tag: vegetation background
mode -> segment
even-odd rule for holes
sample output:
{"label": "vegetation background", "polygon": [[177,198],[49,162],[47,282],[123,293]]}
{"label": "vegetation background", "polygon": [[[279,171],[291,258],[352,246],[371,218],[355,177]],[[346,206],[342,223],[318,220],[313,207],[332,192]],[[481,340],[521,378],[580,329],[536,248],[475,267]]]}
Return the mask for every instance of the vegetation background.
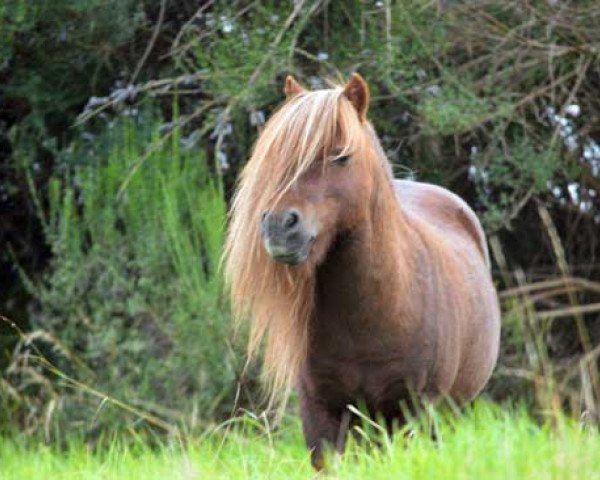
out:
{"label": "vegetation background", "polygon": [[486,394],[497,402],[522,400],[540,418],[562,410],[587,424],[599,422],[600,290],[600,6],[596,0],[369,1],[365,0],[223,1],[161,0],[11,0],[0,3],[0,398],[0,430],[17,431],[59,443],[72,434],[92,443],[108,432],[153,439],[176,430],[194,432],[244,409],[261,411],[255,368],[244,369],[243,339],[233,339],[219,265],[227,207],[234,183],[265,120],[282,100],[282,80],[290,72],[311,89],[342,81],[358,70],[373,89],[370,116],[398,175],[441,184],[464,197],[478,212],[488,235],[504,313],[501,360]]}

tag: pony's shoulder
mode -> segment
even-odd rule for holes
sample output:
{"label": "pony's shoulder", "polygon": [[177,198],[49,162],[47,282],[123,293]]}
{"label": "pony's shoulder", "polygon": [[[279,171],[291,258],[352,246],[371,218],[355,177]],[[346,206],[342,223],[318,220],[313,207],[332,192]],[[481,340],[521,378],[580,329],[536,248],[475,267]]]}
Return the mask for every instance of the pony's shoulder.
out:
{"label": "pony's shoulder", "polygon": [[484,232],[480,222],[475,213],[467,203],[457,195],[442,187],[432,184],[408,180],[394,180],[394,187],[403,211],[410,216],[416,216],[421,220],[432,224],[441,230],[449,234],[456,233],[463,236],[467,234],[476,244],[488,265],[490,264],[487,244]]}

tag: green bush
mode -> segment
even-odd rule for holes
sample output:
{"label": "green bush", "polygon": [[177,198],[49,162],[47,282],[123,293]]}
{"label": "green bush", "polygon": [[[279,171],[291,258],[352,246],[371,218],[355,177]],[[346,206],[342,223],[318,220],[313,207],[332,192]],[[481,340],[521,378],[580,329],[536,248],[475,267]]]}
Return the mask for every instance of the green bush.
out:
{"label": "green bush", "polygon": [[[193,411],[203,418],[217,416],[227,408],[235,382],[236,358],[226,341],[229,335],[228,309],[223,297],[221,278],[218,272],[225,222],[226,208],[219,180],[210,174],[205,157],[201,152],[181,148],[180,134],[176,129],[166,141],[158,139],[156,129],[139,121],[118,121],[87,153],[77,147],[63,158],[65,173],[49,180],[49,212],[44,221],[47,240],[52,249],[53,261],[42,283],[29,284],[38,307],[31,316],[32,331],[44,332],[32,340],[65,375],[106,395],[149,412],[158,412],[175,422]],[[73,424],[95,418],[96,426],[119,410],[105,409],[94,415],[103,397],[86,393],[86,388],[64,389],[71,381],[63,378],[40,396],[37,408],[48,408],[42,403],[58,399],[52,418]],[[10,378],[16,388],[25,393],[35,384],[43,391],[44,384],[25,370],[20,376]],[[23,351],[12,361],[20,363],[28,348],[23,344]]]}
{"label": "green bush", "polygon": [[[38,127],[42,127],[44,122],[55,129],[57,120],[63,120],[66,112],[85,101],[91,92],[106,89],[115,78],[113,69],[123,62],[123,50],[143,24],[145,17],[140,3],[132,0],[63,0],[43,1],[11,0],[0,5],[0,36],[4,37],[0,45],[0,72],[4,77],[2,88],[7,97],[25,102]],[[46,114],[54,118],[44,118]]]}

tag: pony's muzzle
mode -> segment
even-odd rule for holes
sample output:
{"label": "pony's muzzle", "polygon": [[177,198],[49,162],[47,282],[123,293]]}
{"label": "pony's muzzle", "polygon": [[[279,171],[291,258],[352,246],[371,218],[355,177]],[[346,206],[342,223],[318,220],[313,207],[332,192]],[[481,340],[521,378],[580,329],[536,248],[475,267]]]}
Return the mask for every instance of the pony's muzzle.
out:
{"label": "pony's muzzle", "polygon": [[296,265],[305,261],[308,257],[310,250],[315,238],[307,229],[301,213],[295,209],[287,209],[276,213],[271,211],[263,211],[262,220],[262,233],[264,245],[267,252],[275,261],[291,265]]}

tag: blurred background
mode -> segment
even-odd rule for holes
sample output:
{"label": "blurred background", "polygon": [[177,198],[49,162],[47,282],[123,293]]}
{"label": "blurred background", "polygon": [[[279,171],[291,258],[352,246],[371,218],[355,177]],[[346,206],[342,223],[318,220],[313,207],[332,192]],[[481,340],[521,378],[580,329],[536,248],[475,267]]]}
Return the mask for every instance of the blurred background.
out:
{"label": "blurred background", "polygon": [[109,430],[154,436],[177,426],[191,432],[210,422],[224,420],[242,408],[261,411],[256,366],[245,370],[243,333],[235,339],[219,266],[229,200],[238,175],[265,120],[282,101],[283,78],[289,73],[314,90],[343,81],[356,70],[367,79],[373,95],[369,114],[398,176],[441,184],[465,198],[480,216],[487,233],[503,309],[502,353],[486,395],[497,402],[524,402],[537,417],[561,410],[590,423],[599,421],[600,287],[600,4],[594,0],[373,1],[369,0],[221,1],[163,0],[7,0],[0,5],[0,430],[17,430],[59,441],[73,432],[91,441]]}

